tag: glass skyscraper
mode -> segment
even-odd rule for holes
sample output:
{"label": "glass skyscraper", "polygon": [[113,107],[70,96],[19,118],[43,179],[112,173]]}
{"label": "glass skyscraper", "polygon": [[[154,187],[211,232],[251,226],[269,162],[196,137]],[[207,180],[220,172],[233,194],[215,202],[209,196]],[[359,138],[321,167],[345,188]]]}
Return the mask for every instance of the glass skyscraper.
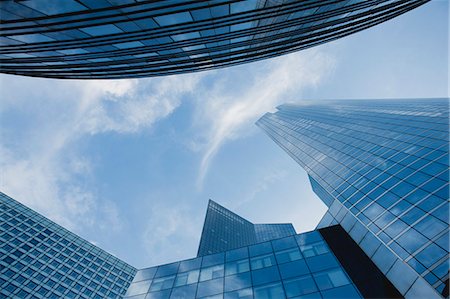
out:
{"label": "glass skyscraper", "polygon": [[4,73],[39,77],[83,79],[100,78],[132,78],[165,75],[198,71],[229,66],[276,56],[307,48],[340,38],[376,25],[424,4],[429,0],[324,0],[320,1],[312,0],[295,1],[289,0],[244,0],[184,1],[168,0],[164,1],[134,0],[66,0],[62,1],[41,0],[37,1],[3,1],[0,6],[1,27],[0,48],[0,70]]}
{"label": "glass skyscraper", "polygon": [[434,298],[448,297],[449,274],[449,99],[418,99],[414,100],[373,100],[363,101],[349,100],[308,103],[297,105],[280,105],[276,113],[267,113],[257,123],[273,140],[307,171],[314,191],[329,208],[318,227],[340,224],[360,247],[405,297]]}
{"label": "glass skyscraper", "polygon": [[[0,199],[0,254],[0,298],[79,298],[180,299],[208,298],[215,299],[341,298],[401,298],[400,293],[342,228],[338,224],[307,233],[296,234],[291,225],[264,224],[257,237],[251,239],[253,243],[190,259],[138,270],[61,227],[2,193]],[[204,223],[209,229],[218,228],[220,224],[226,227],[230,224],[215,216],[216,225],[212,221]],[[247,221],[210,200],[207,215],[214,208],[229,212],[243,221]],[[228,228],[238,234],[246,231],[238,226]],[[231,235],[216,234],[215,238],[222,240],[223,237],[233,240]],[[211,234],[209,240],[214,238]]]}
{"label": "glass skyscraper", "polygon": [[292,224],[254,224],[225,208],[212,200],[209,200],[202,233],[197,256],[216,253],[261,242],[288,236],[297,234]]}
{"label": "glass skyscraper", "polygon": [[0,192],[0,298],[40,298],[44,299],[51,298],[98,298],[122,298],[136,273],[136,269],[131,266],[58,225]]}
{"label": "glass skyscraper", "polygon": [[[295,234],[292,225],[263,224],[259,232],[261,237],[255,235],[255,225],[214,202],[209,203],[199,251],[209,248],[217,253],[211,254],[200,254],[195,258],[144,269],[138,271],[126,294],[126,299],[188,299],[192,298],[225,299],[267,299],[302,298],[402,298],[399,292],[338,224],[303,234]],[[239,248],[227,248],[226,243],[231,245]]]}

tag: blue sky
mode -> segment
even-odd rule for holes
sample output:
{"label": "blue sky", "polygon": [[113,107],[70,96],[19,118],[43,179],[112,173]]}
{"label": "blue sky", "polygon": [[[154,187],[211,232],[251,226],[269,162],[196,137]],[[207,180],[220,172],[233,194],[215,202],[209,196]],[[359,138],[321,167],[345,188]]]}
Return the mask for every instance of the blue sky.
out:
{"label": "blue sky", "polygon": [[293,222],[298,232],[314,229],[326,208],[312,192],[305,172],[253,124],[258,118],[281,103],[326,99],[448,97],[448,1],[437,0],[381,25],[333,42],[300,52],[264,61],[209,72],[136,80],[96,81],[54,80],[1,75],[0,128],[0,187],[2,191],[135,266],[141,268],[195,256],[200,236],[208,199],[213,199],[255,223]]}

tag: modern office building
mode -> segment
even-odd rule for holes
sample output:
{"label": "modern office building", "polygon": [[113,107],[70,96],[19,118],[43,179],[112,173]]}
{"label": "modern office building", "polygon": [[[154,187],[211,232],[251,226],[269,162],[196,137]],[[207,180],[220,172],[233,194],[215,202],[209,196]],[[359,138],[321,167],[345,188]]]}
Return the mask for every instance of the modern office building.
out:
{"label": "modern office building", "polygon": [[425,3],[430,0],[350,0],[346,1],[328,0],[305,0],[301,1],[275,0],[156,1],[144,0],[60,0],[57,5],[51,0],[35,1],[3,1],[0,6],[1,27],[0,48],[0,66],[3,73],[38,77],[84,79],[103,78],[131,78],[166,75],[198,71],[229,66],[276,56],[307,48],[340,38],[378,24],[402,14]]}
{"label": "modern office building", "polygon": [[[199,250],[208,246],[217,253],[204,255],[200,255],[195,258],[144,269],[138,271],[126,294],[126,299],[172,299],[205,298],[214,299],[254,299],[315,298],[402,298],[400,293],[342,228],[338,224],[307,233],[296,234],[291,225],[286,225],[280,230],[277,225],[267,224],[263,230],[264,236],[260,240],[255,234],[255,225],[210,200]],[[241,244],[238,248],[220,250],[229,241],[234,246]]]}
{"label": "modern office building", "polygon": [[[307,233],[297,235],[291,225],[282,224],[282,230],[269,224],[259,231],[263,237],[254,237],[251,244],[191,259],[136,271],[136,269],[63,228],[0,192],[0,298],[124,298],[136,299],[175,298],[257,298],[292,298],[304,295],[308,298],[338,298],[343,296],[347,298],[399,298],[400,294],[367,257],[351,238],[338,225]],[[212,215],[211,209],[220,209],[221,213],[229,212],[234,216],[232,220],[216,217],[204,225],[211,229],[220,225],[227,226],[237,220],[251,223],[210,200],[207,215]],[[241,226],[229,227],[237,233],[248,232]],[[218,236],[232,239],[232,235]],[[256,235],[255,224],[251,234]]]}
{"label": "modern office building", "polygon": [[433,298],[448,297],[449,291],[449,99],[419,99],[415,100],[377,100],[363,101],[349,100],[307,103],[299,105],[280,105],[276,113],[267,113],[256,123],[308,173],[313,190],[329,208],[318,227],[325,227],[339,223],[343,228],[403,295],[408,298]]}
{"label": "modern office building", "polygon": [[65,229],[39,214],[0,192],[0,299],[33,298],[88,298],[122,298],[136,273],[136,269],[105,251]]}
{"label": "modern office building", "polygon": [[449,114],[449,99],[413,100],[331,101],[298,105],[281,105],[276,113],[268,113],[258,121],[259,125],[308,172],[313,189],[329,208],[315,231],[299,234],[288,224],[254,224],[214,202],[209,201],[197,257],[164,265],[138,270],[61,227],[0,192],[0,298],[113,298],[142,299],[207,298],[211,299],[348,298],[448,298],[449,242],[449,176]]}
{"label": "modern office building", "polygon": [[212,200],[209,200],[197,256],[201,256],[221,252],[270,240],[290,236],[296,234],[294,227],[290,224],[254,224],[225,208]]}

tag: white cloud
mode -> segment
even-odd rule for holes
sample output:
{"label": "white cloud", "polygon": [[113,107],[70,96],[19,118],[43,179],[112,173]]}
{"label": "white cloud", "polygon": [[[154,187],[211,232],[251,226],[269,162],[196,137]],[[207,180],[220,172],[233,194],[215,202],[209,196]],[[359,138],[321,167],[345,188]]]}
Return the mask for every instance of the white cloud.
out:
{"label": "white cloud", "polygon": [[[114,202],[97,196],[95,186],[89,184],[92,167],[88,158],[83,155],[81,150],[84,140],[90,136],[105,132],[128,133],[136,133],[149,128],[157,121],[169,115],[179,106],[183,98],[194,90],[202,75],[175,76],[164,78],[137,80],[76,81],[50,80],[2,75],[0,79],[2,86],[2,101],[0,107],[1,129],[2,141],[0,145],[0,187],[2,191],[65,226],[80,232],[83,228],[96,226],[105,231],[120,230],[122,226],[118,209]],[[4,120],[9,116],[10,122]]]}
{"label": "white cloud", "polygon": [[220,80],[216,80],[211,89],[204,92],[200,98],[202,102],[198,104],[198,125],[210,128],[205,135],[203,144],[204,152],[200,167],[198,179],[198,187],[201,188],[208,169],[214,156],[225,142],[248,134],[258,118],[268,111],[272,111],[279,104],[292,101],[299,101],[305,88],[316,87],[327,74],[334,69],[334,59],[328,55],[314,49],[300,52],[253,64],[251,67],[229,69]]}
{"label": "white cloud", "polygon": [[[199,242],[198,238],[201,227],[192,219],[192,215],[197,214],[192,212],[188,206],[184,203],[180,202],[175,206],[163,201],[155,201],[153,200],[148,212],[148,220],[146,228],[143,234],[143,243],[148,253],[148,259],[147,264],[154,265],[172,262],[178,260],[190,258],[190,253],[195,251]],[[169,251],[170,255],[167,254]]]}

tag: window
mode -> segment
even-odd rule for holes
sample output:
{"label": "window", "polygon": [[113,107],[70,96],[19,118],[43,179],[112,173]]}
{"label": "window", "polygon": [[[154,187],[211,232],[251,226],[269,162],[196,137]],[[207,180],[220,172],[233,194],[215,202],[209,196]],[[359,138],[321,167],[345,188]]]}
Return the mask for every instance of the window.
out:
{"label": "window", "polygon": [[273,283],[275,284],[270,284],[258,287],[254,289],[254,298],[257,299],[274,299],[285,298],[285,295],[282,287],[280,283]]}
{"label": "window", "polygon": [[150,291],[157,291],[170,288],[172,287],[175,277],[175,275],[171,275],[173,276],[168,276],[160,278],[154,279],[152,285],[151,283]]}
{"label": "window", "polygon": [[217,266],[213,266],[201,269],[200,277],[200,281],[204,281],[221,277],[225,276],[224,275],[224,266],[222,265],[215,265]]}
{"label": "window", "polygon": [[298,248],[291,248],[293,249],[289,249],[281,251],[275,253],[278,264],[280,264],[293,261],[300,259],[302,259],[302,256]]}
{"label": "window", "polygon": [[320,290],[323,290],[337,287],[345,285],[350,283],[350,282],[345,274],[341,269],[337,268],[326,271],[314,274],[314,278]]}
{"label": "window", "polygon": [[329,251],[327,246],[324,241],[319,241],[321,242],[316,242],[311,244],[307,244],[300,246],[300,248],[302,252],[305,257],[310,257],[322,254],[328,253]]}
{"label": "window", "polygon": [[180,286],[195,283],[198,281],[199,275],[199,270],[194,270],[187,272],[183,273],[179,273],[176,278],[175,285],[176,286]]}
{"label": "window", "polygon": [[318,292],[317,287],[312,277],[312,276],[309,275],[297,278],[285,281],[284,280],[284,285],[286,292],[286,294],[289,298],[292,297],[298,296],[315,292]]}
{"label": "window", "polygon": [[266,254],[268,255],[264,255],[252,258],[251,261],[251,266],[252,270],[255,270],[263,268],[272,266],[276,264],[275,259],[273,254]]}
{"label": "window", "polygon": [[248,259],[245,259],[237,261],[228,263],[227,263],[225,267],[225,275],[231,275],[239,273],[246,272],[250,270],[250,267]]}
{"label": "window", "polygon": [[223,278],[217,278],[219,279],[215,279],[207,281],[201,282],[198,284],[197,297],[202,297],[209,296],[221,293],[223,292]]}

